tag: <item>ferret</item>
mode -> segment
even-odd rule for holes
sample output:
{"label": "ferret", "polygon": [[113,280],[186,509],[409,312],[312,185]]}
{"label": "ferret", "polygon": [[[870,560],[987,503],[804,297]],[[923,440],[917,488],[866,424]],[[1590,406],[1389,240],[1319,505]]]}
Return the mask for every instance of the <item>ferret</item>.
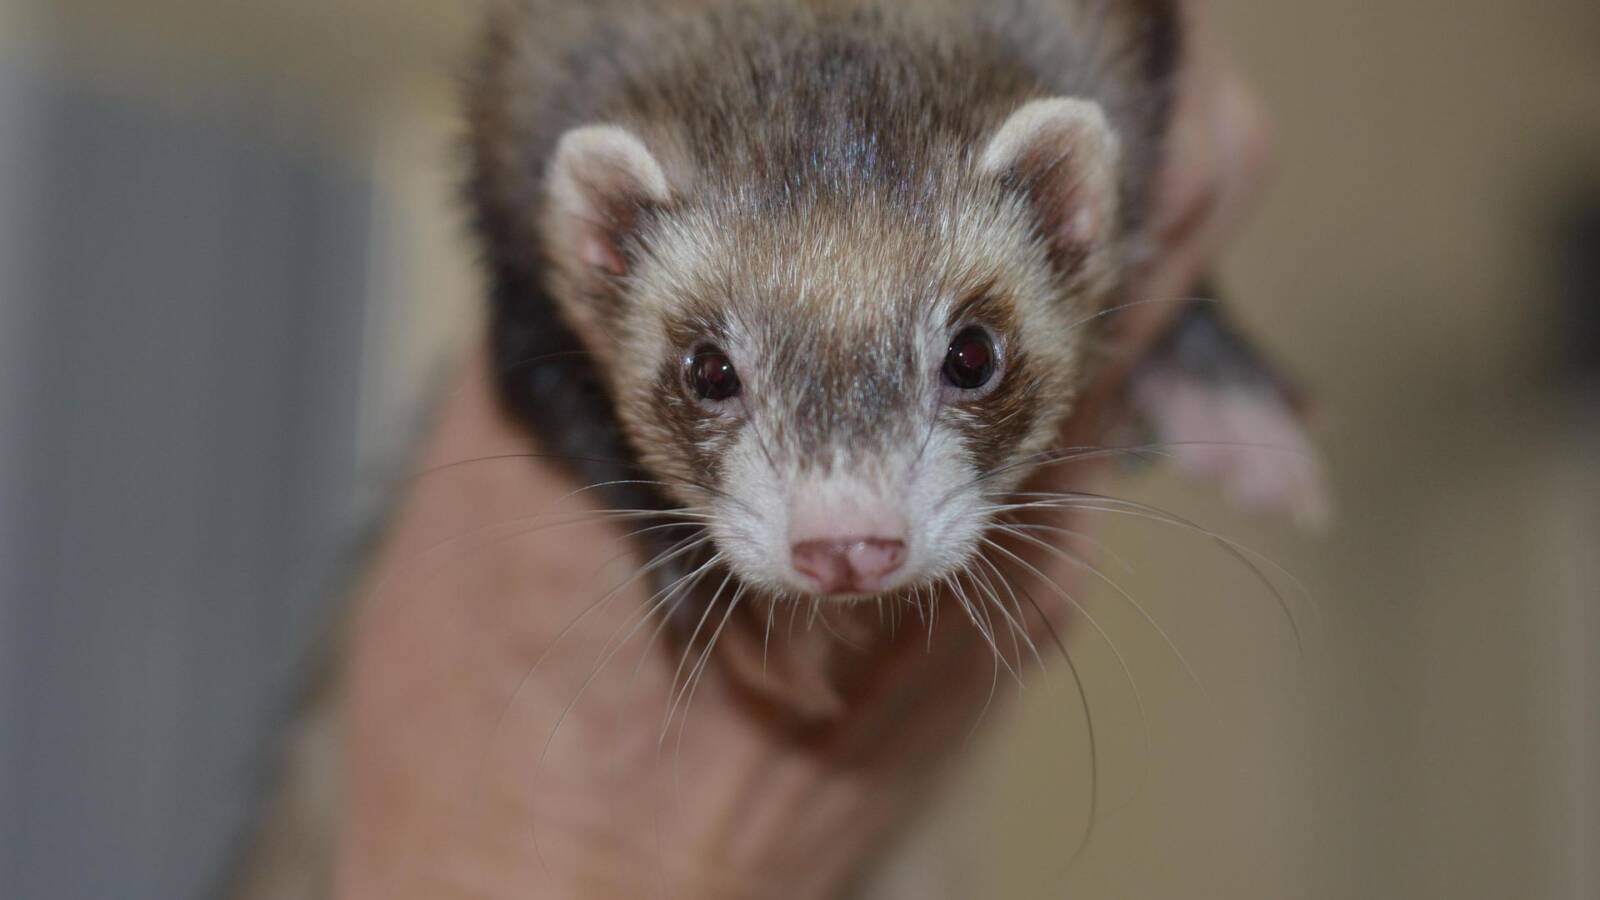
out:
{"label": "ferret", "polygon": [[969,562],[985,527],[985,507],[1011,491],[1028,468],[1010,464],[1047,449],[1083,385],[1093,329],[1082,323],[1114,297],[1137,250],[1166,122],[1179,37],[1170,2],[1088,2],[610,2],[521,4],[498,21],[469,98],[473,168],[470,192],[493,286],[491,337],[502,397],[550,453],[569,457],[578,478],[596,484],[654,479],[667,487],[616,493],[618,505],[699,509],[735,577],[756,590],[784,596],[873,597],[939,579]]}
{"label": "ferret", "polygon": [[[1151,193],[1162,159],[1182,41],[1174,0],[811,0],[635,2],[519,3],[497,17],[468,96],[472,169],[469,193],[492,282],[492,349],[502,400],[582,482],[607,485],[617,507],[695,510],[738,583],[769,597],[877,598],[937,582],[971,563],[994,508],[1030,474],[1093,378],[1103,312],[1118,302],[1149,254]],[[1179,321],[1218,330],[1220,317],[1200,311]]]}
{"label": "ferret", "polygon": [[[525,0],[495,12],[466,94],[470,170],[466,191],[490,284],[489,338],[499,399],[545,451],[616,509],[691,512],[735,584],[768,600],[893,598],[936,584],[971,565],[1000,505],[1046,458],[1095,376],[1106,323],[1150,258],[1154,183],[1161,168],[1184,41],[1174,0]],[[1161,441],[1203,441],[1225,457],[1227,440],[1300,441],[1297,414],[1282,381],[1211,303],[1191,305],[1129,383],[1128,404]],[[1313,509],[1315,492],[1298,472],[1249,474],[1240,490],[1262,502]]]}

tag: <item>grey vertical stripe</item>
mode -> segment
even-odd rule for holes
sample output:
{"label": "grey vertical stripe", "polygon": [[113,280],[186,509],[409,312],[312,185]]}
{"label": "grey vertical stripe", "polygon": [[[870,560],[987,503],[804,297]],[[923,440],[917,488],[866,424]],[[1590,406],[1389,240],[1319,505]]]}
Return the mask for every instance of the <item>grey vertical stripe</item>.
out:
{"label": "grey vertical stripe", "polygon": [[265,725],[325,609],[335,558],[349,535],[356,390],[369,188],[253,138],[251,123],[138,111],[0,73],[0,121],[32,123],[0,136],[0,291],[0,351],[0,692],[0,898],[186,898],[207,896],[247,813],[249,794],[267,746]]}

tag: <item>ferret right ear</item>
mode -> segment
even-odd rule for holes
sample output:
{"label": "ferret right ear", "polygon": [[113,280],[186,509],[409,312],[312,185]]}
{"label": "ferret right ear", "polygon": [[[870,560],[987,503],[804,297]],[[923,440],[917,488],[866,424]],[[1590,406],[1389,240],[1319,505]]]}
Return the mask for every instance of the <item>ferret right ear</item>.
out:
{"label": "ferret right ear", "polygon": [[560,139],[549,170],[548,183],[552,236],[560,252],[597,281],[628,274],[628,244],[645,212],[670,201],[670,189],[663,169],[645,145],[632,132],[618,126],[600,125],[575,128]]}
{"label": "ferret right ear", "polygon": [[1002,179],[1006,185],[1022,192],[1030,200],[1050,242],[1050,250],[1064,269],[1075,270],[1115,235],[1118,209],[1119,144],[1099,104],[1078,98],[1054,98],[1030,101],[1011,115],[991,140],[980,162],[984,170]]}

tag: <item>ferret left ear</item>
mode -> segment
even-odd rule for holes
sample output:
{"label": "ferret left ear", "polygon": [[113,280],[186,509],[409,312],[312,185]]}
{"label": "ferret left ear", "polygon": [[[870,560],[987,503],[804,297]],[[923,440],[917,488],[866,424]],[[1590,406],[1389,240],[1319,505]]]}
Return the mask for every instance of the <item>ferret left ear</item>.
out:
{"label": "ferret left ear", "polygon": [[1067,271],[1076,270],[1115,234],[1118,200],[1119,145],[1099,104],[1074,97],[1033,100],[1014,112],[991,140],[981,159],[982,168],[1028,196],[1049,238],[1052,253]]}
{"label": "ferret left ear", "polygon": [[650,209],[668,203],[672,194],[662,166],[639,138],[626,129],[611,124],[580,127],[565,134],[559,142],[548,175],[552,236],[558,251],[583,268],[587,274],[601,278],[628,274],[627,242],[634,236],[641,217]]}

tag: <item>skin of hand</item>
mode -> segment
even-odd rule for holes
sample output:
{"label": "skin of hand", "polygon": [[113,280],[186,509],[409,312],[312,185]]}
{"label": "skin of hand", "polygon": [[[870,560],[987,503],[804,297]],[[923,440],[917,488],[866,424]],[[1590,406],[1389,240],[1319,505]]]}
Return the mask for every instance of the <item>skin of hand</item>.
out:
{"label": "skin of hand", "polygon": [[[594,517],[583,493],[497,408],[485,356],[478,354],[447,399],[362,590],[346,659],[336,895],[344,900],[560,897],[822,898],[836,895],[883,840],[941,762],[959,751],[990,699],[995,663],[987,642],[947,603],[931,639],[913,615],[893,634],[879,626],[876,607],[830,617],[818,626],[870,645],[829,657],[825,679],[836,692],[837,707],[822,716],[788,716],[776,703],[754,703],[729,674],[738,667],[708,664],[691,699],[675,693],[692,664],[640,614],[652,591],[646,578],[625,582],[641,563],[625,523]],[[1201,22],[1191,22],[1192,40],[1158,209],[1162,245],[1134,298],[1180,298],[1209,264],[1253,197],[1268,154],[1259,110],[1206,41]],[[1114,363],[1070,424],[1062,446],[1091,446],[1119,376]],[[1174,305],[1151,303],[1118,318],[1124,360],[1156,332]],[[772,637],[777,679],[803,678],[818,659],[792,649],[782,617]],[[1011,565],[1009,574],[1062,627],[1072,627],[1055,588]],[[1050,553],[1012,546],[1045,576],[1069,589],[1082,574]],[[1030,489],[1063,490],[1093,477],[1093,464],[1052,467]],[[1042,653],[1052,646],[1037,612],[1026,611]]]}

